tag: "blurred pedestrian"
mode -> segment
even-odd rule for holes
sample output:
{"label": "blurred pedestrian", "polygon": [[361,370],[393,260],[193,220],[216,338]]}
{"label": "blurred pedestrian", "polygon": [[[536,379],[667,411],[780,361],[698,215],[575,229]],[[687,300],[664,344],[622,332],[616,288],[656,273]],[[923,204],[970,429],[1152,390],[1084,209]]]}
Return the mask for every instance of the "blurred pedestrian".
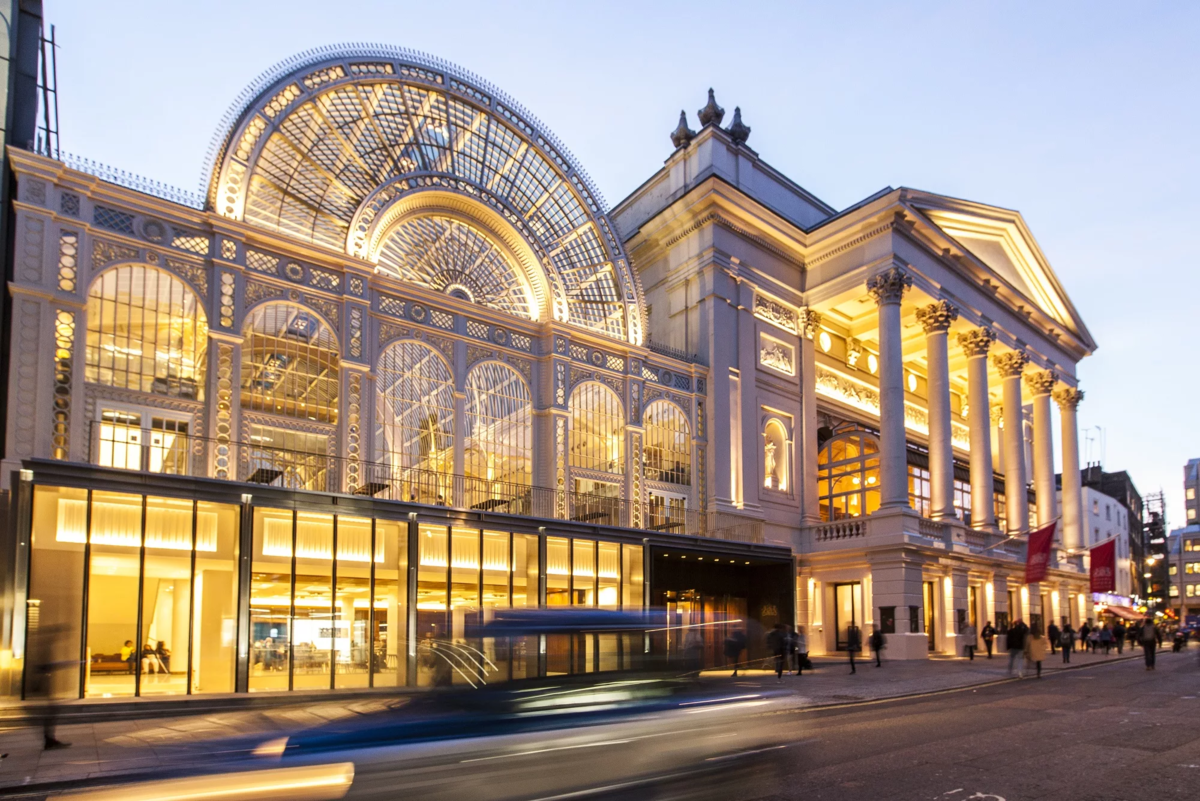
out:
{"label": "blurred pedestrian", "polygon": [[851,674],[856,673],[855,659],[858,652],[861,648],[862,641],[860,631],[858,627],[854,625],[850,625],[847,630],[847,641],[850,669]]}
{"label": "blurred pedestrian", "polygon": [[732,677],[737,677],[739,665],[739,657],[746,647],[746,635],[744,630],[739,628],[733,631],[726,639],[724,643],[724,651],[727,663],[733,663],[733,672]]}
{"label": "blurred pedestrian", "polygon": [[793,671],[794,667],[798,662],[798,644],[797,635],[792,625],[788,623],[787,630],[787,644],[788,656],[786,669],[789,673]]}
{"label": "blurred pedestrian", "polygon": [[1047,629],[1047,639],[1050,649],[1050,654],[1054,655],[1060,642],[1061,631],[1057,625],[1051,622]]}
{"label": "blurred pedestrian", "polygon": [[985,644],[988,659],[992,658],[993,641],[997,633],[991,622],[987,621],[981,632],[981,636]]}
{"label": "blurred pedestrian", "polygon": [[787,640],[786,631],[782,623],[776,623],[771,631],[767,636],[767,645],[770,652],[774,655],[777,681],[781,681],[787,653]]}
{"label": "blurred pedestrian", "polygon": [[962,633],[964,644],[964,650],[970,661],[974,660],[975,651],[977,646],[977,636],[975,626],[968,622],[964,628]]}
{"label": "blurred pedestrian", "polygon": [[1145,618],[1142,624],[1139,637],[1141,644],[1143,648],[1146,670],[1155,670],[1156,654],[1156,649],[1160,641],[1160,636],[1153,622],[1149,618]]}
{"label": "blurred pedestrian", "polygon": [[1081,626],[1078,633],[1078,640],[1082,650],[1086,651],[1086,650],[1090,649],[1090,641],[1089,637],[1092,630],[1086,621]]}
{"label": "blurred pedestrian", "polygon": [[869,639],[869,647],[874,652],[876,667],[881,667],[881,658],[882,652],[886,646],[885,638],[879,626],[876,624]]}
{"label": "blurred pedestrian", "polygon": [[1100,632],[1099,627],[1093,626],[1090,630],[1088,636],[1088,649],[1093,653],[1097,653],[1100,646]]}
{"label": "blurred pedestrian", "polygon": [[1030,632],[1025,639],[1024,653],[1025,659],[1035,667],[1037,678],[1041,679],[1042,663],[1046,654],[1046,639],[1042,636],[1040,632],[1035,630]]}
{"label": "blurred pedestrian", "polygon": [[31,669],[27,698],[43,700],[42,720],[43,728],[43,745],[45,750],[53,750],[70,747],[70,743],[57,739],[57,726],[59,711],[57,700],[60,695],[68,697],[72,691],[78,692],[78,685],[71,686],[72,674],[58,675],[60,670],[72,669],[77,677],[80,662],[76,660],[55,661],[56,652],[69,636],[65,626],[40,626],[34,623],[27,634],[27,646],[26,659]]}
{"label": "blurred pedestrian", "polygon": [[1098,637],[1100,647],[1103,647],[1105,656],[1109,655],[1112,645],[1112,632],[1108,623],[1106,623],[1100,630]]}
{"label": "blurred pedestrian", "polygon": [[1126,625],[1119,619],[1113,629],[1113,641],[1119,655],[1123,654],[1123,649],[1127,633]]}
{"label": "blurred pedestrian", "polygon": [[1069,622],[1065,622],[1060,633],[1060,643],[1063,661],[1064,664],[1069,664],[1074,642],[1075,633]]}
{"label": "blurred pedestrian", "polygon": [[805,667],[813,668],[808,658],[809,650],[805,626],[799,626],[796,633],[797,668],[796,675],[801,675],[802,669]]}
{"label": "blurred pedestrian", "polygon": [[1184,645],[1186,638],[1185,633],[1177,628],[1173,636],[1173,652],[1177,653],[1181,651]]}
{"label": "blurred pedestrian", "polygon": [[1007,631],[1007,644],[1009,655],[1008,673],[1011,677],[1015,665],[1017,666],[1018,674],[1021,679],[1024,675],[1024,664],[1023,660],[1024,654],[1025,640],[1029,630],[1021,618],[1017,618],[1015,622]]}

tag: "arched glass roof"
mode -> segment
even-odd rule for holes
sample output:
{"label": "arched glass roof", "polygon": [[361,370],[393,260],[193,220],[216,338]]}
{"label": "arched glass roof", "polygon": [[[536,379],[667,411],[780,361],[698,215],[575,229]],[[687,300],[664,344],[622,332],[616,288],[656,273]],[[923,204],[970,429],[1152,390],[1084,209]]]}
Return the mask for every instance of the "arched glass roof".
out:
{"label": "arched glass roof", "polygon": [[372,223],[385,219],[388,207],[425,188],[459,193],[498,212],[530,246],[546,275],[554,318],[640,345],[643,327],[641,287],[586,175],[542,124],[493,87],[457,67],[419,53],[381,46],[360,45],[324,49],[296,57],[266,72],[233,104],[210,155],[209,204],[220,214],[364,258],[376,258],[380,253],[362,249]]}

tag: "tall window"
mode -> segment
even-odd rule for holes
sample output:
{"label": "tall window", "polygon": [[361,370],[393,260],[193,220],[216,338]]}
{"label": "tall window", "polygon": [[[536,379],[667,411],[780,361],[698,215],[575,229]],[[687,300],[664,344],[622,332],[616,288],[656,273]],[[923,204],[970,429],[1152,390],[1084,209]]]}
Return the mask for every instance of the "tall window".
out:
{"label": "tall window", "polygon": [[311,311],[286,303],[270,303],[255,309],[245,324],[242,351],[241,400],[243,408],[295,418],[333,424],[337,417],[339,378],[339,360],[337,340],[331,328]]}
{"label": "tall window", "polygon": [[684,414],[676,405],[664,400],[657,400],[647,405],[643,418],[645,430],[645,473],[648,480],[667,482],[682,485],[690,485],[690,458],[691,442],[690,427]]}
{"label": "tall window", "polygon": [[921,517],[930,517],[932,509],[931,500],[931,481],[930,472],[926,469],[909,464],[908,469],[909,499],[910,505]]}
{"label": "tall window", "polygon": [[624,473],[624,432],[625,420],[622,402],[615,392],[599,382],[585,382],[576,387],[571,396],[569,404],[571,422],[570,445],[570,465],[574,467],[616,474]]}
{"label": "tall window", "polygon": [[148,266],[130,265],[105,270],[94,282],[89,293],[87,313],[88,328],[85,361],[86,381],[137,391],[193,399],[202,399],[208,330],[206,319],[198,299],[191,289],[178,278]]}
{"label": "tall window", "polygon": [[381,454],[396,470],[419,470],[444,475],[453,474],[454,414],[454,384],[449,366],[435,350],[419,341],[406,340],[391,344],[380,357],[377,375],[379,436],[377,440]]}
{"label": "tall window", "polygon": [[820,509],[823,520],[836,520],[861,516],[875,511],[880,505],[879,478],[879,445],[874,436],[861,431],[850,431],[836,436],[828,441],[818,456]]}
{"label": "tall window", "polygon": [[[530,391],[524,380],[512,367],[500,362],[485,362],[473,368],[466,378],[466,404],[464,469],[467,477],[479,480],[469,482],[469,490],[478,495],[489,495],[494,484],[528,486],[531,482],[532,435],[531,415],[532,409]],[[495,498],[505,498],[506,494],[498,493]],[[467,505],[482,502],[482,497]]]}

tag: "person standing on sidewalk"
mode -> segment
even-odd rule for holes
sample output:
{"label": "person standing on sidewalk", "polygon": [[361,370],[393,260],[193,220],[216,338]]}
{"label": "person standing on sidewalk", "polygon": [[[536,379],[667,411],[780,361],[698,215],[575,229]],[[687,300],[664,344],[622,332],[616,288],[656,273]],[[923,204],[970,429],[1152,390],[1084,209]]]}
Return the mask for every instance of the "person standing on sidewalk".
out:
{"label": "person standing on sidewalk", "polygon": [[1091,628],[1086,621],[1081,626],[1078,633],[1078,638],[1082,648],[1085,651],[1090,648],[1090,641],[1089,637],[1091,632]]}
{"label": "person standing on sidewalk", "polygon": [[737,629],[725,640],[724,646],[725,656],[728,663],[733,663],[733,672],[732,677],[737,677],[739,665],[738,661],[740,656],[746,645],[746,636],[745,631],[741,629]]}
{"label": "person standing on sidewalk", "polygon": [[882,652],[886,645],[885,638],[880,628],[877,624],[873,626],[873,631],[869,639],[869,647],[874,652],[876,667],[881,667],[881,658]]}
{"label": "person standing on sidewalk", "polygon": [[991,622],[987,621],[981,633],[981,636],[985,644],[988,659],[992,658],[993,641],[997,633]]}
{"label": "person standing on sidewalk", "polygon": [[1143,622],[1139,636],[1144,652],[1146,670],[1155,670],[1156,652],[1157,645],[1159,644],[1159,635],[1156,627],[1150,619],[1146,618]]}
{"label": "person standing on sidewalk", "polygon": [[1050,649],[1050,654],[1054,655],[1056,652],[1055,648],[1059,645],[1061,633],[1057,625],[1051,622],[1047,629],[1047,638]]}
{"label": "person standing on sidewalk", "polygon": [[1035,667],[1037,678],[1041,678],[1042,663],[1046,654],[1046,640],[1038,631],[1032,631],[1026,635],[1025,640],[1024,654],[1026,661],[1030,663]]}
{"label": "person standing on sidewalk", "polygon": [[1062,630],[1060,634],[1060,640],[1063,662],[1065,664],[1069,664],[1074,642],[1075,633],[1069,622],[1065,622]]}
{"label": "person standing on sidewalk", "polygon": [[808,663],[808,647],[806,631],[804,626],[798,626],[795,638],[795,644],[797,655],[797,659],[796,676],[801,675],[803,667]]}
{"label": "person standing on sidewalk", "polygon": [[1122,654],[1125,641],[1127,635],[1127,631],[1126,627],[1122,621],[1118,620],[1115,625],[1113,631],[1114,644],[1117,649],[1118,655]]}
{"label": "person standing on sidewalk", "polygon": [[776,623],[772,630],[767,636],[767,646],[774,656],[777,676],[777,681],[781,681],[786,659],[788,646],[786,629],[782,623]]}
{"label": "person standing on sidewalk", "polygon": [[1024,678],[1024,654],[1025,640],[1030,630],[1019,617],[1013,625],[1009,627],[1007,634],[1007,644],[1009,655],[1008,673],[1011,677],[1015,663],[1017,665],[1019,678]]}
{"label": "person standing on sidewalk", "polygon": [[977,646],[977,636],[975,626],[968,622],[962,631],[962,635],[964,643],[964,650],[970,661],[974,660],[975,651]]}
{"label": "person standing on sidewalk", "polygon": [[1101,630],[1098,637],[1100,646],[1103,647],[1105,656],[1109,655],[1112,645],[1112,632],[1108,624],[1105,624]]}
{"label": "person standing on sidewalk", "polygon": [[856,673],[855,659],[857,653],[861,647],[861,634],[859,628],[854,625],[849,625],[847,632],[847,648],[849,657],[850,673],[852,674]]}

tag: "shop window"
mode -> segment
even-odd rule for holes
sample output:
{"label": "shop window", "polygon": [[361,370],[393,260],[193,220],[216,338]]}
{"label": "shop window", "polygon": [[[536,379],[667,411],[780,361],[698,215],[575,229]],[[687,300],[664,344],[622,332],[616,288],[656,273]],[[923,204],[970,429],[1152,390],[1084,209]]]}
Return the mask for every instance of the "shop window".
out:
{"label": "shop window", "polygon": [[202,304],[190,287],[174,276],[148,266],[128,265],[107,269],[94,281],[89,292],[87,312],[88,327],[85,360],[85,375],[88,382],[146,393],[198,400],[202,399],[208,340],[208,328]]}
{"label": "shop window", "polygon": [[765,488],[785,492],[789,490],[790,451],[788,434],[782,422],[773,418],[766,425],[763,432],[763,482]]}
{"label": "shop window", "polygon": [[855,430],[834,436],[818,454],[818,489],[822,519],[827,521],[863,516],[876,510],[880,504],[879,481],[879,442],[867,432]]}
{"label": "shop window", "polygon": [[243,333],[241,377],[241,404],[244,409],[326,424],[336,424],[338,408],[339,376],[339,351],[336,337],[331,328],[314,313],[304,308],[286,303],[269,303],[253,310],[248,317]]}
{"label": "shop window", "polygon": [[572,392],[569,403],[570,417],[570,466],[601,472],[621,474],[625,468],[624,459],[625,417],[621,398],[612,390],[599,382],[590,381],[581,384]]}
{"label": "shop window", "polygon": [[454,423],[454,383],[450,367],[440,354],[422,342],[405,340],[391,344],[380,356],[377,371],[377,444],[381,461],[387,463],[391,471],[390,480],[400,482],[399,498],[446,504],[452,502],[449,477],[453,472],[455,428]]}
{"label": "shop window", "polygon": [[472,508],[495,509],[519,513],[522,509],[513,507],[513,501],[525,494],[524,490],[531,484],[532,446],[532,407],[530,391],[522,376],[511,367],[501,362],[486,362],[473,368],[466,379],[466,409],[464,439],[464,469],[467,477],[465,506]]}
{"label": "shop window", "polygon": [[678,406],[666,400],[656,400],[647,405],[643,418],[645,430],[645,447],[644,454],[646,479],[681,485],[690,485],[691,445],[690,427],[685,416]]}

